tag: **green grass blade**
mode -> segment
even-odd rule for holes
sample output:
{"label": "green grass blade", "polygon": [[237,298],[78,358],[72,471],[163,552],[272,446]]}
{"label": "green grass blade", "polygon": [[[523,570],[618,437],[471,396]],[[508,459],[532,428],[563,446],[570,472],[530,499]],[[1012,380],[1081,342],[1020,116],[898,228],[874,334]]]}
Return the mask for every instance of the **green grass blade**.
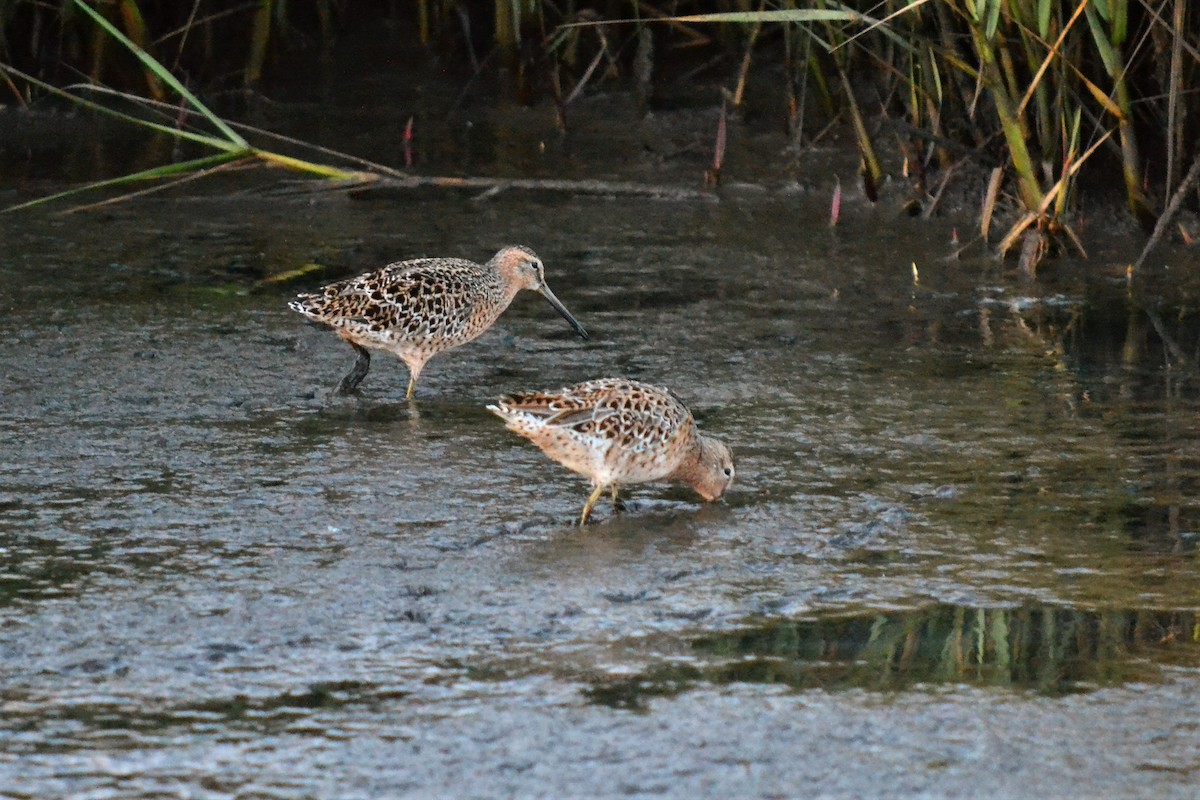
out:
{"label": "green grass blade", "polygon": [[[892,30],[882,21],[837,3],[830,3],[837,8],[815,9],[789,9],[735,12],[722,12],[679,16],[636,19],[606,19],[567,23],[558,27],[563,28],[621,24],[674,22],[679,23],[732,23],[736,24],[793,23],[798,24],[840,22],[865,25],[872,29],[877,27],[897,45],[909,51],[914,50],[913,44]],[[924,4],[927,0],[912,0],[909,4],[887,18],[892,18]],[[834,46],[817,39],[829,53],[842,45]]]}
{"label": "green grass blade", "polygon": [[1037,10],[1037,27],[1039,35],[1043,40],[1048,37],[1051,12],[1051,0],[1038,0]]}
{"label": "green grass blade", "polygon": [[741,12],[723,12],[682,16],[592,20],[563,24],[562,28],[620,24],[675,22],[686,23],[722,23],[755,24],[774,22],[801,23],[824,22],[869,22],[870,18],[858,12],[849,10],[809,9],[785,9]]}
{"label": "green grass blade", "polygon": [[267,164],[305,172],[332,179],[350,181],[367,181],[372,180],[376,177],[366,172],[342,169],[264,150],[251,149],[250,153]]}
{"label": "green grass blade", "polygon": [[1115,46],[1119,46],[1124,43],[1127,36],[1128,26],[1128,15],[1127,0],[1114,0],[1112,8],[1113,18],[1111,22],[1112,31],[1111,40]]}
{"label": "green grass blade", "polygon": [[[244,153],[250,148],[211,135],[199,133],[145,120],[85,99],[77,95],[49,84],[6,64],[0,64],[0,71],[16,77],[49,93],[58,96],[94,111],[144,127],[148,127],[175,137],[192,141],[232,153]],[[91,87],[101,91],[111,92],[128,100],[150,102],[136,96],[115,92],[104,87]]]}
{"label": "green grass blade", "polygon": [[833,44],[822,37],[814,31],[814,29],[808,26],[803,26],[799,29],[820,47],[831,54],[835,48]]}
{"label": "green grass blade", "polygon": [[1096,48],[1097,52],[1100,56],[1106,71],[1114,79],[1118,78],[1121,72],[1121,65],[1116,52],[1103,26],[1100,13],[1096,11],[1094,5],[1087,5],[1086,10],[1086,15]]}
{"label": "green grass blade", "polygon": [[985,38],[990,41],[994,38],[998,25],[1000,15],[1001,5],[1000,0],[991,0],[988,7],[985,29]]}
{"label": "green grass blade", "polygon": [[896,18],[912,12],[919,7],[925,4],[929,0],[910,0],[908,4],[879,19],[847,9],[841,4],[833,1],[829,4],[834,7],[842,9],[844,13],[853,14],[854,20],[865,25],[863,30],[849,37],[844,44],[848,44],[865,34],[878,30],[900,48],[911,53],[917,53],[917,48],[911,40],[895,30],[889,23]]}
{"label": "green grass blade", "polygon": [[[408,175],[404,171],[340,151],[315,144],[236,121],[229,121],[228,124],[238,130],[337,158],[357,165],[371,172],[398,178]],[[285,156],[256,147],[246,150],[246,155],[253,155],[263,161],[274,162],[287,167],[338,179],[349,178],[360,180],[370,179],[369,174],[361,171],[346,171],[309,161]],[[85,89],[140,104],[165,116],[165,112],[178,113],[178,105],[151,99],[94,84],[79,84],[65,88]],[[237,149],[224,140],[206,136],[194,131],[188,131],[183,137],[233,152]],[[136,124],[145,124],[142,120],[92,104],[96,109],[117,115]],[[61,92],[66,98],[82,103],[88,103],[74,95]],[[159,126],[174,135],[180,135],[179,128]],[[17,71],[13,72],[22,78],[28,77]],[[46,87],[53,92],[55,87]]]}
{"label": "green grass blade", "polygon": [[849,10],[811,9],[786,9],[782,10],[766,10],[754,12],[723,12],[673,17],[674,21],[696,23],[726,23],[753,24],[775,22],[803,23],[820,22],[860,22],[868,19],[862,14]]}
{"label": "green grass blade", "polygon": [[241,148],[248,148],[248,144],[241,136],[209,109],[185,87],[175,77],[169,70],[133,42],[83,0],[74,0],[74,4],[83,11],[133,54],[165,84],[169,86],[188,102],[195,111],[207,118],[230,143]]}
{"label": "green grass blade", "polygon": [[929,71],[932,76],[934,87],[936,104],[941,107],[944,101],[944,92],[940,70],[937,58],[931,54],[928,60]]}
{"label": "green grass blade", "polygon": [[33,207],[92,190],[131,183],[168,177],[233,161],[244,156],[242,152],[230,151],[188,161],[149,169],[116,178],[94,182],[51,195],[4,208],[0,213],[6,213]]}

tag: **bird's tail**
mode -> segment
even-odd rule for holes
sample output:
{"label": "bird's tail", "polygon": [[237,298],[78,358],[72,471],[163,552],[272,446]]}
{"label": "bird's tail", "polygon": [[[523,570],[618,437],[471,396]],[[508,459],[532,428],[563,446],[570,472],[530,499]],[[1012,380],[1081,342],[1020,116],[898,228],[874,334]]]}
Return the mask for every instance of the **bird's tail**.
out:
{"label": "bird's tail", "polygon": [[502,419],[508,429],[528,438],[532,433],[543,426],[543,421],[536,416],[523,409],[513,407],[507,401],[511,398],[505,397],[493,405],[488,405],[487,409]]}
{"label": "bird's tail", "polygon": [[322,310],[321,296],[313,294],[302,294],[288,303],[289,308],[311,319],[321,319],[323,315]]}

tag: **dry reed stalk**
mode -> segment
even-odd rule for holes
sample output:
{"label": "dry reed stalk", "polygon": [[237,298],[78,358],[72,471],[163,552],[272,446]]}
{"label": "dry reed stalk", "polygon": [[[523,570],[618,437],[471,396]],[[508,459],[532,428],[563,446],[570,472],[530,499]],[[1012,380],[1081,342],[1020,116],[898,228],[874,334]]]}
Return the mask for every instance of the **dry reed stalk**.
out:
{"label": "dry reed stalk", "polygon": [[274,0],[261,0],[255,12],[253,20],[249,51],[244,76],[244,85],[249,86],[255,86],[260,82],[270,39],[271,23]]}
{"label": "dry reed stalk", "polygon": [[984,242],[987,241],[998,195],[1003,175],[1002,167],[996,167],[991,172],[981,211],[981,236]]}
{"label": "dry reed stalk", "polygon": [[705,184],[714,187],[719,185],[721,170],[726,149],[727,127],[727,120],[726,101],[722,98],[712,162],[710,169],[705,173]]}
{"label": "dry reed stalk", "polygon": [[732,101],[732,106],[735,112],[740,110],[744,96],[746,82],[752,58],[752,53],[763,24],[759,22],[754,24],[747,42]]}

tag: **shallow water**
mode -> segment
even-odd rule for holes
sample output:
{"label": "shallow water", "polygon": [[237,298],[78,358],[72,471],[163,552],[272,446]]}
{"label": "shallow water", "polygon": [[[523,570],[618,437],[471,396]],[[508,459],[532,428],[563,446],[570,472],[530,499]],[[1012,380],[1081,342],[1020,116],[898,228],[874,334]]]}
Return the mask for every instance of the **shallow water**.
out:
{"label": "shallow water", "polygon": [[[991,259],[949,260],[952,222],[910,220],[849,196],[840,227],[828,229],[826,192],[726,190],[720,202],[683,204],[507,195],[484,201],[439,193],[362,203],[341,197],[231,195],[227,183],[166,201],[140,201],[86,215],[1,217],[0,434],[0,790],[15,797],[794,796],[797,786],[828,796],[1193,796],[1198,773],[1200,444],[1195,284],[1139,280],[1129,292],[1118,268],[1128,243],[1102,241],[1088,264],[1062,261],[1032,284]],[[524,294],[482,340],[430,361],[410,407],[403,364],[378,355],[359,398],[330,396],[354,354],[327,331],[305,325],[284,303],[292,291],[404,257],[439,253],[484,259],[507,241],[532,245],[546,261],[549,285],[594,335],[584,344],[540,297]],[[572,526],[587,489],[482,409],[505,390],[552,387],[612,373],[668,384],[736,454],[739,479],[722,503],[705,505],[681,487],[638,486],[621,515],[602,502],[594,525]],[[262,287],[259,279],[312,262],[323,269],[291,287]]]}

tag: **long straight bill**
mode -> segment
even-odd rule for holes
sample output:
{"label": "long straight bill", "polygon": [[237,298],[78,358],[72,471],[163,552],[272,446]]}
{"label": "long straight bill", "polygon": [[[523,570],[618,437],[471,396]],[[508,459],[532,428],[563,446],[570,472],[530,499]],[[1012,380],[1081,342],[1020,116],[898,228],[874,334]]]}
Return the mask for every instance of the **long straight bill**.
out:
{"label": "long straight bill", "polygon": [[584,340],[589,339],[589,335],[586,329],[582,325],[566,308],[557,298],[548,287],[543,284],[538,290],[550,303],[555,309],[575,330]]}

